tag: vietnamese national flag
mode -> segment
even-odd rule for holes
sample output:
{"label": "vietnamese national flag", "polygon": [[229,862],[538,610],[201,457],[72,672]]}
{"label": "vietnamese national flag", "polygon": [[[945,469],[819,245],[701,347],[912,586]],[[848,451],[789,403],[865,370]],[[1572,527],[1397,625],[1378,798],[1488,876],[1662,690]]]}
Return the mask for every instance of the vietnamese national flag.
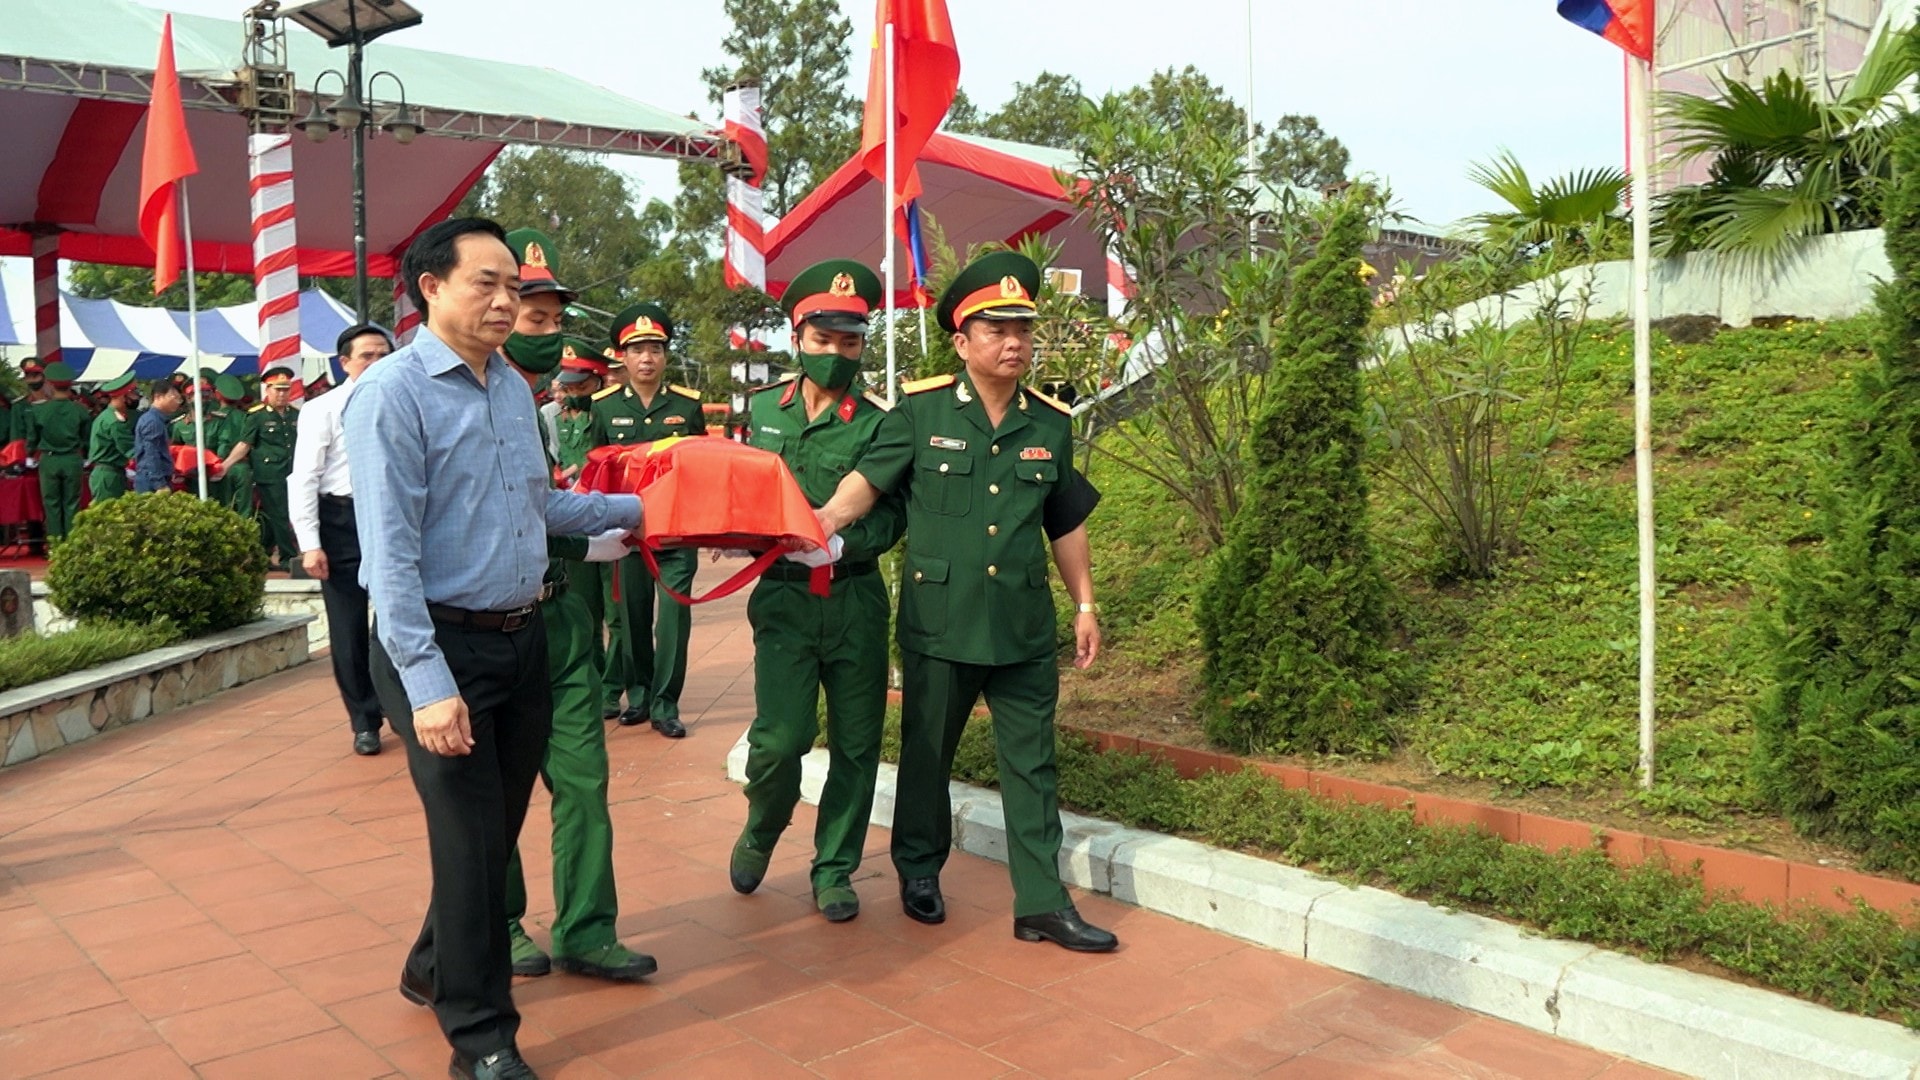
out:
{"label": "vietnamese national flag", "polygon": [[165,18],[146,126],[140,186],[139,226],[142,237],[155,253],[154,291],[157,295],[179,278],[184,255],[179,225],[178,182],[199,171],[188,135],[175,62],[170,14]]}
{"label": "vietnamese national flag", "polygon": [[1605,38],[1633,56],[1650,63],[1653,58],[1654,30],[1654,0],[1557,0],[1557,10],[1562,17]]}
{"label": "vietnamese national flag", "polygon": [[[919,195],[920,185],[915,164],[920,153],[943,120],[957,92],[960,63],[945,0],[878,0],[861,150],[863,167],[884,184],[889,148],[895,164],[895,189],[891,209],[899,207]],[[894,115],[891,133],[885,111],[887,79],[885,41],[887,25],[894,27]]]}

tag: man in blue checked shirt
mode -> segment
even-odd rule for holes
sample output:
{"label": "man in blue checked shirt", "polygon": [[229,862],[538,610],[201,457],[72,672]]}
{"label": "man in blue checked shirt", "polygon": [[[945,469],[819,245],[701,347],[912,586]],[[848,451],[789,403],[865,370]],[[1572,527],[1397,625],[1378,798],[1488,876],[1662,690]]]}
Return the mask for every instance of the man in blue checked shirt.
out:
{"label": "man in blue checked shirt", "polygon": [[455,219],[431,227],[410,245],[401,264],[409,295],[426,320],[415,341],[365,373],[343,416],[362,556],[360,574],[376,611],[371,670],[381,705],[406,746],[410,771],[426,812],[433,880],[429,910],[401,976],[400,993],[418,1004],[431,1005],[453,1049],[451,1075],[489,1080],[533,1078],[514,1044],[520,1020],[512,1000],[504,876],[549,739],[552,712],[545,629],[538,609],[548,562],[547,535],[591,535],[638,526],[642,513],[637,497],[576,494],[551,487],[530,389],[497,353],[516,323],[519,269],[498,224],[481,219]]}

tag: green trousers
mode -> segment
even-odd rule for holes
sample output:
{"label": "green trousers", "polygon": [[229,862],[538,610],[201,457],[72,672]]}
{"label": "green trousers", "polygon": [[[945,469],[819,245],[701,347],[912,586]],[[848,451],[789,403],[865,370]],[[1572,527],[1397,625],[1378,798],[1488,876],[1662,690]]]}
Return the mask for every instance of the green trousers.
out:
{"label": "green trousers", "polygon": [[100,463],[88,471],[88,483],[92,503],[99,503],[128,494],[129,488],[123,466],[114,466]]}
{"label": "green trousers", "polygon": [[[609,696],[624,690],[629,707],[644,711],[650,719],[679,719],[679,699],[684,686],[691,625],[690,609],[659,591],[643,559],[636,552],[610,565],[609,577],[619,574],[621,622],[609,640],[609,678],[620,664],[618,690],[609,689]],[[664,582],[684,595],[689,595],[697,567],[696,549],[672,549],[656,554]]]}
{"label": "green trousers", "polygon": [[1058,808],[1054,723],[1060,685],[1054,656],[1010,665],[984,666],[955,663],[903,650],[904,685],[900,759],[891,855],[902,878],[938,875],[950,852],[952,817],[948,785],[957,745],[974,705],[984,693],[992,717],[1016,918],[1063,909],[1070,902],[1059,876],[1058,855],[1063,837]]}
{"label": "green trousers", "polygon": [[[609,766],[598,692],[599,674],[589,645],[597,629],[591,621],[585,595],[572,587],[541,606],[547,630],[553,706],[552,731],[541,776],[551,795],[552,841],[552,880],[556,910],[551,929],[551,949],[556,955],[579,956],[616,942],[615,923],[618,907],[612,856],[613,833],[608,808]],[[518,924],[529,908],[521,859],[516,847],[508,866],[506,908],[510,924]],[[570,573],[583,564],[569,563]]]}
{"label": "green trousers", "polygon": [[252,520],[254,516],[254,493],[255,487],[253,465],[243,460],[228,469],[221,482],[220,492],[215,496],[210,484],[210,494],[245,519]]}
{"label": "green trousers", "polygon": [[887,681],[888,602],[884,581],[877,572],[835,582],[830,597],[812,595],[805,581],[761,580],[749,600],[748,613],[754,636],[756,715],[749,729],[745,792],[749,805],[745,834],[753,850],[770,855],[800,797],[803,758],[814,746],[820,694],[825,689],[830,770],[818,805],[812,878],[815,888],[848,884],[862,857],[872,807],[883,727]]}
{"label": "green trousers", "polygon": [[271,480],[256,477],[255,488],[258,493],[260,506],[259,519],[263,545],[271,561],[277,560],[282,566],[291,566],[299,563],[300,551],[291,526],[287,482],[285,477]]}
{"label": "green trousers", "polygon": [[40,455],[38,476],[45,520],[45,534],[48,539],[62,539],[67,535],[78,512],[84,461],[79,453],[45,453]]}
{"label": "green trousers", "polygon": [[574,581],[573,588],[580,591],[588,606],[595,629],[592,646],[601,680],[602,703],[609,710],[619,710],[626,683],[625,631],[624,610],[610,598],[612,576],[616,568],[613,564],[589,563],[580,565],[583,574]]}

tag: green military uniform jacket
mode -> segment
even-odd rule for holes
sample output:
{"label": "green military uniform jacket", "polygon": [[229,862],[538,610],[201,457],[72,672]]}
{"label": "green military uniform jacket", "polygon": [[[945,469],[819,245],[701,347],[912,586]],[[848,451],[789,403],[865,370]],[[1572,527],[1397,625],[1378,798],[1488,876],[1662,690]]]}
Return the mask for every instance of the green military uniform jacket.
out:
{"label": "green military uniform jacket", "polygon": [[897,631],[901,648],[955,663],[1004,666],[1049,657],[1057,653],[1056,618],[1050,584],[1050,541],[1075,530],[1091,512],[1100,496],[1072,465],[1073,436],[1067,407],[1028,388],[1018,388],[997,431],[991,424],[966,375],[937,377],[908,385],[900,404],[885,417],[875,441],[856,469],[878,489],[906,495],[908,542]]}
{"label": "green military uniform jacket", "polygon": [[555,418],[555,426],[558,436],[557,458],[560,465],[565,468],[580,468],[584,466],[589,450],[593,448],[593,433],[594,415],[591,409],[572,413],[563,408]]}
{"label": "green military uniform jacket", "polygon": [[[749,399],[749,445],[781,455],[811,504],[819,508],[831,498],[840,481],[863,460],[880,431],[888,409],[879,399],[848,392],[838,405],[809,422],[798,376],[753,391]],[[872,561],[898,543],[906,519],[900,498],[884,496],[867,515],[841,532],[844,548],[839,562],[843,565]]]}
{"label": "green military uniform jacket", "polygon": [[643,404],[639,395],[627,386],[609,387],[594,395],[589,439],[591,447],[639,444],[673,436],[696,436],[706,434],[699,391],[675,385],[663,385],[655,395],[650,406]]}
{"label": "green military uniform jacket", "polygon": [[[253,422],[249,414],[238,406],[228,406],[221,409],[221,417],[217,425],[210,427],[207,433],[207,447],[224,459],[242,442],[249,442],[253,431]],[[253,457],[250,452],[246,462],[251,463]],[[189,425],[189,439],[192,430]]]}
{"label": "green military uniform jacket", "polygon": [[[203,406],[201,418],[203,429],[204,449],[215,451],[224,457],[217,449],[220,438],[219,430],[226,422],[229,413],[223,408]],[[169,436],[173,445],[194,446],[194,418],[190,400],[169,424]]]}
{"label": "green military uniform jacket", "polygon": [[130,461],[134,446],[135,426],[140,415],[138,411],[130,411],[123,421],[110,406],[92,420],[87,463],[97,468],[124,470]]}
{"label": "green military uniform jacket", "polygon": [[256,480],[263,483],[278,483],[286,480],[290,473],[297,428],[298,412],[290,407],[278,413],[262,402],[246,412],[247,429],[242,439],[252,446],[247,460],[253,464]]}
{"label": "green military uniform jacket", "polygon": [[71,399],[49,399],[29,407],[25,434],[28,454],[36,456],[46,454],[80,454],[86,450],[92,418],[84,406]]}

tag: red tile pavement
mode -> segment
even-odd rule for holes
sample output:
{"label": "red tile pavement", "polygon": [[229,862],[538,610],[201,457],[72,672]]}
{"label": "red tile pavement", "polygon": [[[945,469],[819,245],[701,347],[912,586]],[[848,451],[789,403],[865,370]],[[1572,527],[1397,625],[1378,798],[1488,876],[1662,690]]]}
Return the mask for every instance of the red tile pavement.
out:
{"label": "red tile pavement", "polygon": [[[684,705],[691,736],[673,743],[644,730],[608,729],[624,939],[659,958],[662,971],[645,986],[614,986],[561,975],[518,982],[524,1053],[547,1077],[1096,1077],[1367,1076],[1581,1078],[1656,1074],[1611,1057],[1094,896],[1078,897],[1084,914],[1117,930],[1126,945],[1113,956],[1080,956],[1011,939],[1009,887],[1003,866],[958,854],[946,874],[952,917],[937,929],[906,920],[896,904],[885,830],[874,830],[857,887],[868,907],[854,923],[834,927],[813,914],[806,871],[813,812],[803,806],[760,894],[740,898],[728,888],[724,866],[745,809],[723,760],[752,715],[751,654],[741,597],[699,609]],[[376,759],[356,758],[325,665],[316,662],[0,774],[0,1075],[11,1077],[444,1076],[448,1053],[429,1012],[408,1006],[393,989],[404,950],[424,909],[427,875],[422,818],[396,744]],[[535,935],[549,917],[546,798],[537,792],[525,858],[535,889]]]}

